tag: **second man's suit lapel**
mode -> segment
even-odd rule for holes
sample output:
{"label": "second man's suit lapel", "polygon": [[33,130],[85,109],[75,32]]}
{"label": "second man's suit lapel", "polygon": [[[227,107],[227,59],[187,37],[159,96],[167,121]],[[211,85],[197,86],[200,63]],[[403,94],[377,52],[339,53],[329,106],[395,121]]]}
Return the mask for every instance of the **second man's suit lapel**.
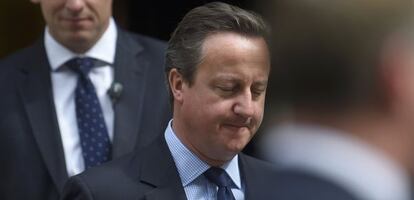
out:
{"label": "second man's suit lapel", "polygon": [[251,160],[254,158],[250,158],[242,153],[239,153],[239,165],[242,177],[245,182],[245,200],[268,199],[272,199],[272,195],[273,185],[269,181],[273,175],[269,169],[262,168],[264,164],[257,160]]}
{"label": "second man's suit lapel", "polygon": [[115,118],[114,127],[113,152],[113,158],[119,157],[119,156],[132,151],[134,148],[138,138],[142,109],[145,93],[146,78],[144,74],[150,62],[143,55],[143,47],[135,41],[128,35],[120,30],[118,30],[118,34],[116,54],[114,66],[115,76],[115,82],[121,83],[123,87],[122,93],[119,99],[115,102],[114,107]]}
{"label": "second man's suit lapel", "polygon": [[[46,56],[44,46],[42,40],[37,42],[33,47],[33,54],[26,61],[27,65],[21,67],[21,79],[17,80],[19,87],[19,92],[22,98],[23,105],[27,113],[29,123],[33,132],[33,135],[46,166],[54,183],[57,187],[57,191],[62,191],[64,184],[68,177],[66,169],[65,161],[61,139],[54,105],[50,76],[50,66]],[[29,171],[31,166],[27,166]]]}
{"label": "second man's suit lapel", "polygon": [[146,153],[142,153],[141,159],[140,176],[140,182],[146,184],[154,188],[146,194],[143,199],[148,200],[158,200],[162,199],[177,200],[186,200],[186,196],[176,167],[172,157],[165,141],[163,137],[159,137],[161,138],[149,148],[144,149]]}

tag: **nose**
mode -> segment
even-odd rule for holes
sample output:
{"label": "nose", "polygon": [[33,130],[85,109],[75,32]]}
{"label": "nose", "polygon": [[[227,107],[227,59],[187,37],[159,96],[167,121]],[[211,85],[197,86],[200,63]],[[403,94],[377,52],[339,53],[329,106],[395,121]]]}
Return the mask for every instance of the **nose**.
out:
{"label": "nose", "polygon": [[83,8],[85,4],[84,0],[67,0],[65,6],[69,11],[74,12],[80,12]]}
{"label": "nose", "polygon": [[234,106],[234,112],[238,115],[243,117],[247,119],[251,118],[254,114],[255,110],[254,109],[254,103],[250,89],[242,94],[239,95],[236,103]]}

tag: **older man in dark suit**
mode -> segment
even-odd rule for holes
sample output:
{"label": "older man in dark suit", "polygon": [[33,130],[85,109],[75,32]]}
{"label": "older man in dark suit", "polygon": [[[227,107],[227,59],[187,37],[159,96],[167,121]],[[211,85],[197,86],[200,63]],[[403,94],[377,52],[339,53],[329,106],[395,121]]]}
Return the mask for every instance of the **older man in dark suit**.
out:
{"label": "older man in dark suit", "polygon": [[262,120],[267,80],[270,69],[270,63],[267,44],[265,39],[268,31],[266,25],[258,15],[224,3],[215,2],[193,9],[182,20],[173,34],[167,50],[168,80],[174,107],[173,118],[165,129],[165,134],[154,143],[132,154],[69,179],[64,192],[64,199],[93,199],[97,200],[116,199],[157,199],[161,200],[168,199],[216,199],[220,200],[271,199],[272,167],[263,162],[245,155],[240,152],[255,134]]}
{"label": "older man in dark suit", "polygon": [[117,28],[112,16],[112,0],[31,0],[40,5],[47,25],[43,37],[33,45],[1,61],[0,90],[2,96],[0,103],[0,199],[59,199],[64,183],[68,178],[85,170],[132,151],[135,147],[150,143],[162,132],[170,117],[168,93],[164,80],[164,61],[165,43],[143,36],[131,34]]}

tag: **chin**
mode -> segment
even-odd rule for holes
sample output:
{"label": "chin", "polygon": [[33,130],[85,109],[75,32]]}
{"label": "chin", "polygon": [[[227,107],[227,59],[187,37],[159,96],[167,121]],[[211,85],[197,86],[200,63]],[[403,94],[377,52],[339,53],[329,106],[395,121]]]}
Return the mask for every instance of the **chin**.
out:
{"label": "chin", "polygon": [[240,141],[233,141],[229,142],[228,147],[227,145],[227,149],[229,153],[229,154],[233,154],[233,156],[236,154],[240,153],[244,148],[247,144],[247,142],[242,141],[238,140]]}
{"label": "chin", "polygon": [[[94,39],[88,35],[77,34],[73,34],[73,36],[72,34],[69,40],[68,38],[68,46],[69,46],[77,50],[77,51],[86,51],[90,49],[95,42],[95,39]],[[80,44],[78,45],[73,45],[75,44]],[[85,52],[81,52],[83,53]]]}

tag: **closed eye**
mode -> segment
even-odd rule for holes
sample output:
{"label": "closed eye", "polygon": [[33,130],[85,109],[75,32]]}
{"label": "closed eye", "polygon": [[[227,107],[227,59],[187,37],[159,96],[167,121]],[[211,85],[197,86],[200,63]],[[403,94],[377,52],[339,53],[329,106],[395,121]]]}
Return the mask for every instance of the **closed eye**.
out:
{"label": "closed eye", "polygon": [[218,89],[224,92],[230,92],[235,91],[235,87],[225,87],[217,86]]}
{"label": "closed eye", "polygon": [[253,97],[257,97],[256,98],[260,96],[265,93],[266,89],[266,84],[258,84],[260,85],[253,86],[251,90]]}
{"label": "closed eye", "polygon": [[265,90],[253,90],[252,93],[253,97],[258,97],[262,95],[262,93],[263,95]]}
{"label": "closed eye", "polygon": [[229,86],[225,86],[220,85],[216,86],[216,89],[219,95],[225,97],[230,97],[236,94],[239,90],[239,86],[235,85]]}

